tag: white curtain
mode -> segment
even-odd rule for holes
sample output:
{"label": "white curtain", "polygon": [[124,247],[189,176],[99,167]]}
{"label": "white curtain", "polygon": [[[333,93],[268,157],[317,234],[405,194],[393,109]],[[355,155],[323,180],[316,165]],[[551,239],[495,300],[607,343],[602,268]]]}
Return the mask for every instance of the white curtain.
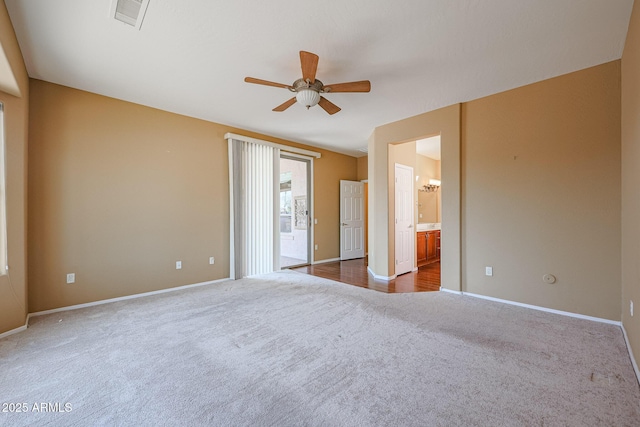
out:
{"label": "white curtain", "polygon": [[235,279],[279,270],[279,248],[280,244],[279,233],[279,169],[280,149],[269,146],[229,138],[230,201],[231,239],[231,267],[230,276]]}

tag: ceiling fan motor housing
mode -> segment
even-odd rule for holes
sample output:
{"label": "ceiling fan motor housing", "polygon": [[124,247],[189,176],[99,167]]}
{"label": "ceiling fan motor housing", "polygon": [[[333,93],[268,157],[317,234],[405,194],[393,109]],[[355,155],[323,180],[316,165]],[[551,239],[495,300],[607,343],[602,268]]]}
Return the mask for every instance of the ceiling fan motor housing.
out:
{"label": "ceiling fan motor housing", "polygon": [[313,106],[317,105],[320,99],[320,93],[324,92],[323,83],[317,79],[312,83],[303,79],[298,79],[293,84],[290,90],[297,93],[296,98],[297,102],[303,105],[308,109]]}

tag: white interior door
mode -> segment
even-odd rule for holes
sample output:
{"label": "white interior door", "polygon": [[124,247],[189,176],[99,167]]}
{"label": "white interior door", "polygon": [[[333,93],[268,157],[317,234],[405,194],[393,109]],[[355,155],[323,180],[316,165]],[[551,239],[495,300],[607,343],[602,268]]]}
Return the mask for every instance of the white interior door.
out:
{"label": "white interior door", "polygon": [[341,260],[345,260],[364,257],[364,184],[361,182],[342,180],[340,182],[340,220],[341,224],[340,231],[340,256]]}
{"label": "white interior door", "polygon": [[404,165],[396,164],[395,167],[395,259],[395,274],[398,275],[412,271],[414,263],[414,251],[415,247],[414,232],[414,210],[413,195],[414,191],[413,172],[413,168]]}

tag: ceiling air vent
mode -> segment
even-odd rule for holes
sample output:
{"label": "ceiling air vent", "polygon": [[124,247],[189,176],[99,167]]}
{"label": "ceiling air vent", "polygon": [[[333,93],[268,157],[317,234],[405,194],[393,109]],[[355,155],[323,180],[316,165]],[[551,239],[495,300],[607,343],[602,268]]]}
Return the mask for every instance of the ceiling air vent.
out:
{"label": "ceiling air vent", "polygon": [[112,0],[110,14],[111,17],[119,21],[132,26],[139,30],[140,29],[148,6],[149,0]]}

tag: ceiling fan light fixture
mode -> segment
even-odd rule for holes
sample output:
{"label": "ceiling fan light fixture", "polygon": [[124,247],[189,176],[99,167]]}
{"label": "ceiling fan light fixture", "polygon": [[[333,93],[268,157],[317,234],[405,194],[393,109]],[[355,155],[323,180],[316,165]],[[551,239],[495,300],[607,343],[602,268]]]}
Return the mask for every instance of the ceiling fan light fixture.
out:
{"label": "ceiling fan light fixture", "polygon": [[310,89],[302,89],[297,92],[296,98],[297,102],[303,105],[308,109],[313,106],[317,105],[320,99],[320,95],[317,91]]}

